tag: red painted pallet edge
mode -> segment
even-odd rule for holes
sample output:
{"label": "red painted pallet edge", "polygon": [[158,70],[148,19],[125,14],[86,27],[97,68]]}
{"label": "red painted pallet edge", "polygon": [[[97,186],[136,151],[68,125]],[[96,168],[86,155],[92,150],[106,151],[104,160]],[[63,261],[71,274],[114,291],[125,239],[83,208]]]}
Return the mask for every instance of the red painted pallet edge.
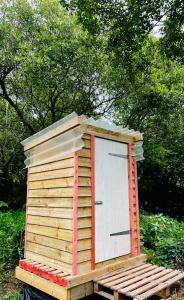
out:
{"label": "red painted pallet edge", "polygon": [[19,263],[19,267],[27,271],[35,274],[43,278],[51,281],[61,286],[66,287],[68,286],[68,282],[65,278],[59,277],[56,276],[46,271],[40,269],[40,268],[33,265],[29,264],[28,263],[24,261],[20,261]]}

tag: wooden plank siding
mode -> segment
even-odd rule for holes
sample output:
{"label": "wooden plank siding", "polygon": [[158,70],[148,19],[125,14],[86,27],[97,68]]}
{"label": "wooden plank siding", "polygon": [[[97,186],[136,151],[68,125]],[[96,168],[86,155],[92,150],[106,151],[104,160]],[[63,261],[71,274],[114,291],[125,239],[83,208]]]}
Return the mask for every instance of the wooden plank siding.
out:
{"label": "wooden plank siding", "polygon": [[[78,203],[78,226],[83,221],[83,230],[87,230],[90,235],[90,239],[86,237],[86,232],[80,233],[81,228],[78,232],[78,241],[77,262],[78,260],[77,269],[77,274],[80,274],[91,271],[91,240],[92,236],[91,227],[91,174],[91,157],[90,146],[91,148],[90,141],[90,135],[85,134],[83,140],[85,146],[78,152],[78,158],[79,166],[78,164],[79,181],[79,186],[78,190],[79,194]],[[88,256],[83,255],[85,254],[86,243],[88,246]],[[85,195],[82,195],[80,190],[82,186],[85,191]],[[80,183],[88,183],[88,186],[81,185]],[[88,217],[88,228],[86,222],[85,217]],[[82,215],[80,211],[82,205]],[[88,201],[86,201],[86,196],[88,197]],[[85,173],[84,172],[84,167],[86,168]]]}
{"label": "wooden plank siding", "polygon": [[[73,244],[74,224],[73,220],[74,194],[74,154],[53,162],[48,163],[38,166],[30,167],[29,171],[27,197],[27,215],[26,238],[26,258],[34,259],[42,263],[46,263],[51,266],[57,266],[71,273],[72,271],[73,259],[72,255],[73,251]],[[82,274],[91,270],[92,266],[91,262],[94,251],[93,247],[94,241],[92,237],[92,197],[91,186],[92,182],[91,163],[91,146],[89,133],[83,135],[84,147],[78,152],[78,183],[77,216],[77,274]],[[139,224],[137,220],[138,216],[137,198],[136,173],[135,162],[132,158],[132,182],[133,204],[134,243],[134,256],[139,255]],[[93,268],[99,268],[99,264],[95,264]],[[117,258],[108,262],[115,262]]]}
{"label": "wooden plank siding", "polygon": [[[67,271],[71,272],[73,262],[72,258],[73,248],[73,217],[74,173],[74,154],[63,157],[63,159],[37,166],[29,167],[29,173],[27,199],[27,227],[26,234],[27,238],[26,247],[26,258],[35,259],[38,261],[63,268]],[[78,183],[77,234],[77,268],[79,274],[90,270],[91,252],[91,172],[90,149],[90,135],[84,135],[84,148],[78,152]]]}
{"label": "wooden plank siding", "polygon": [[[73,214],[73,192],[74,160],[73,155],[66,156],[61,160],[33,167],[30,167],[28,187],[27,214],[27,233],[26,254],[26,258],[35,259],[36,261],[60,267],[66,271],[71,273],[72,267],[72,246],[73,226],[73,222],[72,218]],[[88,188],[88,183],[82,180],[80,181],[81,187],[80,194],[85,194],[84,187]],[[79,210],[79,215],[83,214],[83,209],[81,206]],[[86,242],[85,247],[85,251],[88,251],[88,247]],[[86,196],[85,201],[89,201],[88,196]],[[88,217],[88,212],[86,212],[86,217]],[[84,233],[88,236],[89,236],[89,233]],[[84,234],[83,232],[79,234]]]}

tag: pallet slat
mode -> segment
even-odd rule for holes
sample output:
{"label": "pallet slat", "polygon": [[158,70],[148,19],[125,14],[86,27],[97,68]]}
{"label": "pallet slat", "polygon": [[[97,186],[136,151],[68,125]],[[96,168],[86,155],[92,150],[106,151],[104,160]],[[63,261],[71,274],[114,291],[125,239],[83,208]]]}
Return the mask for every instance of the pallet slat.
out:
{"label": "pallet slat", "polygon": [[151,296],[160,291],[170,286],[180,280],[184,278],[184,274],[178,274],[178,275],[164,283],[159,284],[158,286],[152,289],[147,292],[144,293],[137,298],[138,300],[142,300],[146,299]]}
{"label": "pallet slat", "polygon": [[134,276],[139,276],[143,274],[145,274],[145,272],[151,271],[155,269],[157,267],[153,266],[149,266],[141,270],[134,273],[133,270],[131,274],[126,276],[122,275],[120,279],[114,280],[104,285],[107,287],[111,287],[110,286],[114,288],[112,289],[117,289],[121,287],[123,285],[128,285],[128,282],[134,278],[136,277]]}
{"label": "pallet slat", "polygon": [[103,279],[103,278],[98,281],[99,284],[108,284],[108,283],[113,281],[119,278],[121,278],[125,276],[130,275],[134,272],[140,271],[142,270],[146,270],[144,269],[152,266],[149,264],[145,264],[140,266],[139,266],[136,268],[134,267],[129,270],[125,271],[127,270],[122,269],[118,271],[116,271],[116,272],[112,277],[111,274],[110,276],[111,272],[108,277]]}
{"label": "pallet slat", "polygon": [[132,268],[122,268],[113,272],[111,272],[95,279],[95,291],[99,294],[103,294],[104,297],[108,299],[124,299],[123,296],[128,297],[133,300],[148,300],[149,297],[155,295],[161,295],[162,297],[170,292],[168,288],[174,283],[184,278],[184,272],[177,270],[168,269],[154,265],[142,263]]}
{"label": "pallet slat", "polygon": [[[152,282],[147,284],[142,287],[136,289],[132,292],[130,293],[126,293],[132,297],[136,297],[137,295],[141,294],[146,291],[147,291],[151,288],[155,287],[161,283],[171,278],[176,275],[178,275],[178,271],[172,271],[174,272],[170,272],[170,273],[163,276],[157,279]],[[121,290],[120,291],[121,293]]]}
{"label": "pallet slat", "polygon": [[[130,292],[142,286],[151,281],[161,277],[162,276],[167,274],[171,272],[171,270],[166,270],[168,269],[161,268],[159,273],[157,269],[153,271],[151,275],[146,273],[144,276],[139,276],[139,281],[138,279],[129,283],[131,284],[127,287],[123,289],[121,289],[121,292],[125,293]],[[132,283],[135,282],[137,283]]]}

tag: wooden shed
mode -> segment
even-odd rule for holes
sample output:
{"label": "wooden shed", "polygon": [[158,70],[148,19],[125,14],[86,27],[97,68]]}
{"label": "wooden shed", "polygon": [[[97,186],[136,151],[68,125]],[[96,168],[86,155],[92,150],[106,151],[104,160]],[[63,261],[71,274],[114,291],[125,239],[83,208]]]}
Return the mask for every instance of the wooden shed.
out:
{"label": "wooden shed", "polygon": [[[118,127],[103,120],[96,120],[72,113],[72,114],[57,122],[22,142],[26,157],[25,163],[27,168],[27,193],[25,243],[25,258],[21,260],[16,270],[16,277],[25,282],[59,299],[77,299],[91,293],[91,280],[97,276],[125,265],[130,265],[138,261],[145,261],[145,255],[140,255],[140,237],[137,176],[137,160],[142,160],[142,145],[143,135],[139,132],[125,128]],[[80,285],[80,289],[73,289]]]}

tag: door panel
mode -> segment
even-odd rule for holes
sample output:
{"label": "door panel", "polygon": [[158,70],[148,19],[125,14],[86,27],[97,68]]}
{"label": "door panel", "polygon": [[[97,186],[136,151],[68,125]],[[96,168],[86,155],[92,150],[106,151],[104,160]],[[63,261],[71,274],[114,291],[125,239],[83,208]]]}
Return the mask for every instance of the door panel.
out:
{"label": "door panel", "polygon": [[130,253],[130,234],[129,207],[128,184],[128,161],[127,157],[128,153],[128,149],[127,144],[103,139],[99,138],[95,138],[95,213],[95,255],[96,263],[110,259]]}

